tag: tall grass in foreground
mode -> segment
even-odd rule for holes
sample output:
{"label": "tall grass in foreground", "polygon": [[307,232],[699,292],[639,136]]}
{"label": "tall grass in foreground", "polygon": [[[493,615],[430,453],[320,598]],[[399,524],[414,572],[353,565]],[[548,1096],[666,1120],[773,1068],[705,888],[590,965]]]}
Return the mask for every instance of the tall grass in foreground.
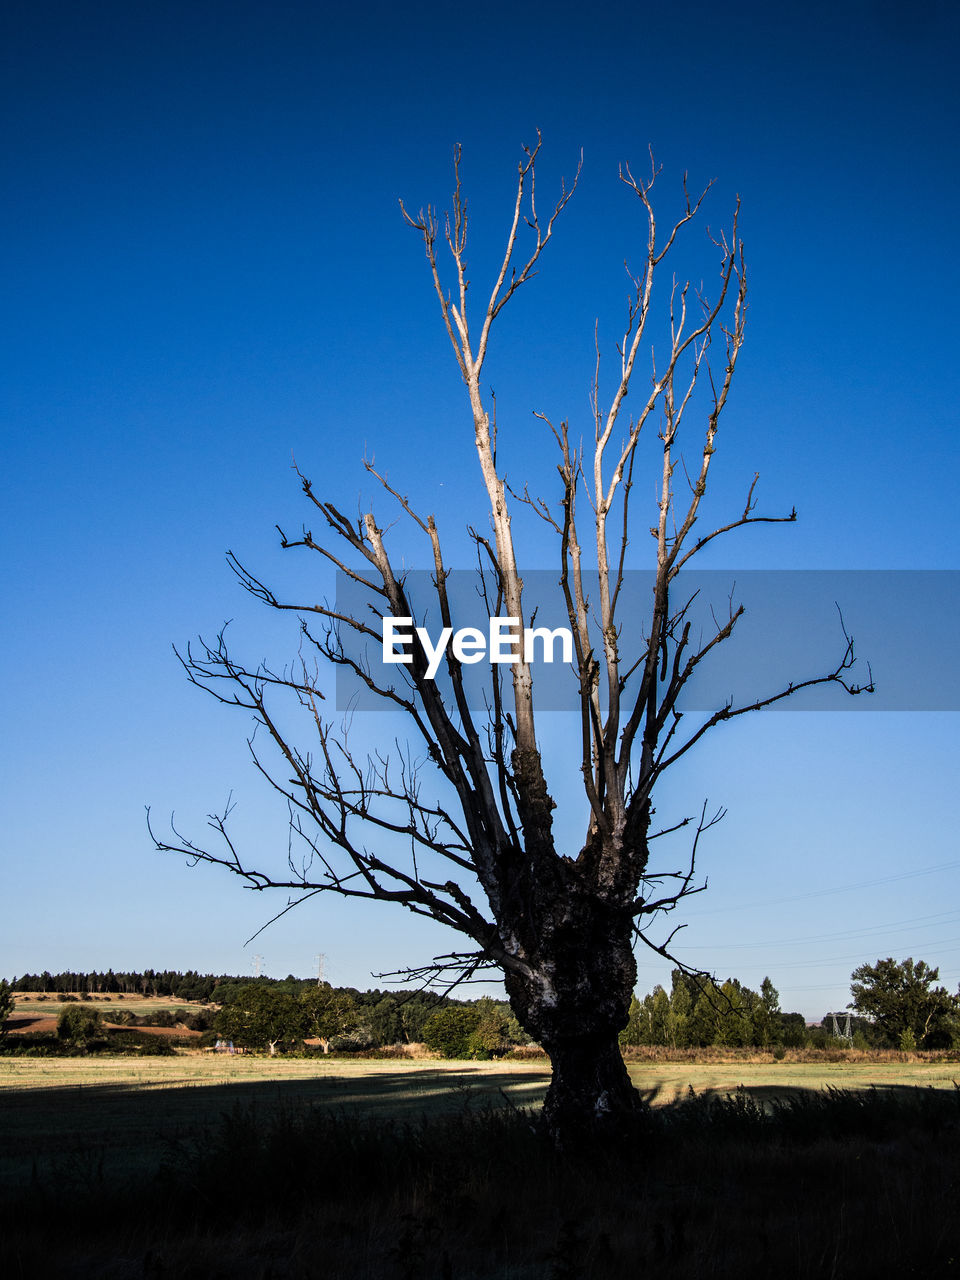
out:
{"label": "tall grass in foreground", "polygon": [[783,1280],[819,1277],[941,1276],[959,1272],[960,1089],[852,1092],[830,1090],[762,1104],[748,1096],[693,1096],[649,1111],[616,1140],[558,1154],[531,1113],[512,1109],[477,1111],[468,1091],[458,1114],[413,1122],[364,1120],[321,1107],[309,1112],[236,1107],[196,1139],[169,1145],[162,1167],[139,1185],[118,1188],[98,1179],[96,1155],[35,1182],[3,1208],[0,1271],[6,1277],[184,1278],[414,1280],[547,1280],[777,1276]]}

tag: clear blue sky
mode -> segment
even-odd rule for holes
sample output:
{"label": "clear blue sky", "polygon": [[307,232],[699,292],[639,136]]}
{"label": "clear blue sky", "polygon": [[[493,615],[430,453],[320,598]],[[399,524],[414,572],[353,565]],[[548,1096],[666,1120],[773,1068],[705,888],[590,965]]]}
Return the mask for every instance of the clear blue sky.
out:
{"label": "clear blue sky", "polygon": [[[155,854],[144,830],[145,804],[193,829],[233,791],[242,837],[265,860],[285,857],[284,813],[272,809],[245,754],[246,724],[187,686],[169,646],[234,619],[235,641],[256,658],[294,645],[244,598],[223,563],[227,547],[267,577],[309,572],[319,597],[333,581],[277,552],[274,523],[296,529],[303,513],[290,456],[348,511],[370,490],[360,462],[367,450],[423,509],[434,509],[460,555],[463,523],[485,519],[468,414],[415,236],[402,225],[397,205],[447,201],[453,143],[462,142],[477,289],[502,241],[519,145],[543,130],[543,190],[584,160],[582,183],[536,280],[509,308],[490,367],[512,474],[548,489],[554,460],[529,411],[587,423],[594,317],[610,344],[626,297],[622,260],[639,251],[641,229],[616,175],[621,159],[643,169],[652,143],[668,202],[686,168],[694,185],[717,177],[709,221],[724,226],[739,191],[751,287],[749,330],[716,463],[715,513],[730,511],[757,469],[766,509],[799,508],[798,525],[761,527],[711,563],[740,568],[956,568],[958,99],[954,66],[960,16],[954,4],[867,3],[488,6],[469,14],[425,5],[268,3],[9,3],[0,17],[3,487],[3,899],[0,972],[152,966],[249,973],[255,952],[269,974],[308,973],[322,951],[331,981],[372,986],[371,972],[424,961],[458,939],[386,908],[320,900],[242,945],[279,906],[223,875]],[[702,852],[711,890],[690,907],[680,955],[756,986],[769,972],[786,1006],[814,1016],[847,1003],[850,970],[884,955],[924,957],[954,989],[960,976],[960,855],[956,835],[957,715],[836,712],[749,717],[704,742],[661,800],[661,813],[698,810],[704,795],[730,812]],[[640,955],[640,990],[667,976],[667,965]],[[914,664],[939,642],[917,617]],[[539,533],[526,563],[548,568]]]}

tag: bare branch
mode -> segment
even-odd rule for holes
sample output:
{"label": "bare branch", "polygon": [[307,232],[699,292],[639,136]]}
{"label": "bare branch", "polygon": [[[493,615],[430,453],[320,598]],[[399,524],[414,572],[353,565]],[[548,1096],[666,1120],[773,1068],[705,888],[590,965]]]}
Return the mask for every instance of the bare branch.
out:
{"label": "bare branch", "polygon": [[[585,831],[580,848],[559,848],[538,730],[565,742],[540,716],[529,652],[512,662],[510,678],[491,660],[482,713],[471,702],[462,667],[469,654],[454,644],[440,673],[441,650],[417,627],[396,677],[382,674],[375,661],[387,619],[438,614],[447,637],[457,630],[456,604],[436,518],[422,513],[368,456],[363,465],[430,557],[430,588],[425,606],[387,528],[367,509],[352,517],[317,493],[295,461],[292,466],[321,530],[288,537],[278,525],[282,548],[312,551],[362,592],[361,604],[286,598],[228,553],[228,562],[246,593],[273,610],[299,618],[297,659],[277,667],[234,660],[224,634],[177,653],[189,681],[254,718],[248,746],[254,766],[287,810],[285,866],[271,871],[241,851],[230,824],[232,803],[209,817],[207,841],[185,836],[172,821],[167,840],[148,827],[157,848],[227,869],[252,891],[285,890],[288,900],[272,919],[323,893],[394,904],[470,938],[471,948],[398,973],[407,982],[445,983],[447,993],[493,967],[502,973],[516,1016],[551,1054],[555,1073],[544,1111],[556,1135],[589,1113],[591,1125],[626,1117],[638,1105],[617,1045],[636,978],[636,941],[691,974],[669,951],[678,929],[656,942],[645,930],[703,889],[696,867],[700,838],[723,816],[702,806],[686,865],[658,872],[649,865],[651,843],[694,822],[690,817],[651,833],[653,789],[661,776],[717,725],[824,683],[855,695],[873,688],[853,683],[854,645],[840,618],[846,648],[835,667],[739,706],[729,701],[689,730],[683,696],[700,664],[717,654],[744,614],[732,601],[705,638],[692,635],[692,593],[678,606],[681,569],[717,538],[749,524],[791,522],[797,516],[757,516],[755,475],[742,510],[701,534],[698,524],[745,330],[747,286],[737,200],[729,232],[708,237],[718,273],[711,288],[664,266],[699,215],[712,183],[693,195],[684,174],[681,202],[663,234],[651,198],[659,169],[639,180],[625,164],[619,180],[638,200],[646,238],[631,285],[615,370],[604,388],[599,321],[594,330],[590,457],[564,417],[557,426],[539,411],[558,448],[559,504],[552,505],[526,482],[508,484],[498,451],[497,397],[480,383],[496,320],[519,289],[537,275],[558,220],[579,184],[582,160],[545,213],[537,182],[540,134],[519,162],[503,250],[474,310],[467,263],[468,213],[457,146],[451,210],[441,218],[432,206],[401,216],[421,236],[430,280],[466,392],[489,525],[467,526],[478,561],[478,591],[491,618],[514,618],[521,629],[538,615],[525,595],[510,508],[531,511],[557,543],[556,566],[574,653],[576,734],[571,765],[580,772]],[[316,659],[350,674],[386,708],[403,714],[415,744],[387,732],[363,752],[350,745],[349,726],[325,718]],[[636,640],[623,623],[626,578],[632,566],[641,439],[655,451],[657,474],[650,516],[653,585]],[[627,419],[621,418],[642,348],[650,350],[652,375]],[[662,322],[663,340],[648,343],[655,314]]]}

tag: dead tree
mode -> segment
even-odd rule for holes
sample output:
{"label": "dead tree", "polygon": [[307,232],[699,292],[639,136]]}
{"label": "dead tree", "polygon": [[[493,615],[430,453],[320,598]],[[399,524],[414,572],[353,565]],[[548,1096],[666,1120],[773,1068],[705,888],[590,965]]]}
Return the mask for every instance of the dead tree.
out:
{"label": "dead tree", "polygon": [[[304,493],[324,526],[324,536],[281,537],[283,546],[314,552],[364,586],[378,607],[367,616],[338,611],[336,604],[282,598],[230,556],[244,588],[269,607],[298,614],[302,631],[301,658],[295,670],[245,666],[233,657],[223,636],[181,656],[189,678],[225,703],[249,710],[280,755],[272,768],[251,739],[254,762],[288,803],[292,836],[305,853],[288,857],[286,875],[251,865],[236,845],[225,813],[211,818],[218,844],[202,845],[177,833],[157,846],[230,869],[254,889],[287,889],[291,905],[322,892],[396,903],[464,934],[471,948],[439,959],[427,967],[465,977],[486,966],[500,969],[517,1019],[550,1055],[553,1074],[544,1112],[553,1132],[620,1119],[639,1106],[618,1048],[636,978],[637,939],[667,955],[667,944],[649,936],[650,923],[696,890],[694,862],[698,837],[712,821],[703,809],[685,869],[657,874],[650,857],[652,798],[658,779],[713,727],[821,682],[860,692],[848,678],[854,647],[848,638],[836,668],[736,706],[728,701],[688,726],[680,695],[696,668],[731,635],[743,610],[732,606],[704,638],[693,630],[677,577],[699,551],[721,535],[758,521],[795,519],[755,515],[754,479],[741,512],[711,531],[696,532],[721,422],[744,337],[746,282],[737,203],[730,231],[713,239],[719,270],[712,295],[673,280],[663,297],[663,335],[648,382],[637,376],[637,360],[650,349],[654,285],[676,241],[698,214],[709,187],[694,198],[684,184],[679,216],[661,233],[650,196],[658,171],[641,180],[624,167],[620,180],[642,214],[647,243],[630,297],[612,394],[602,399],[599,344],[592,390],[593,436],[585,446],[565,422],[547,425],[556,441],[560,490],[556,505],[509,488],[497,460],[495,423],[481,378],[497,319],[516,293],[533,277],[580,175],[541,218],[534,187],[540,140],[520,162],[506,248],[486,303],[476,319],[468,307],[467,217],[457,152],[452,211],[442,220],[433,208],[403,217],[421,238],[440,313],[466,389],[493,534],[472,533],[495,587],[491,610],[523,623],[529,618],[510,513],[523,503],[547,522],[556,540],[556,567],[575,650],[573,760],[583,780],[583,843],[559,848],[537,732],[534,672],[522,656],[510,669],[509,683],[491,666],[489,703],[482,717],[468,702],[460,660],[447,654],[447,694],[429,677],[423,645],[414,639],[411,664],[382,677],[344,643],[345,632],[380,644],[379,618],[415,616],[415,606],[373,511],[351,520],[298,472]],[[407,749],[360,760],[321,711],[316,672],[305,654],[350,668],[390,709],[403,711],[423,753],[419,765]],[[620,605],[631,522],[630,502],[638,445],[653,432],[658,436],[652,604],[640,647],[621,653]],[[367,462],[367,468],[424,536],[440,619],[454,626],[440,535],[434,516],[423,516]],[[306,715],[305,739],[294,743],[276,699],[294,697]],[[688,471],[678,446],[696,412],[702,415]],[[377,852],[377,837],[409,841],[409,860]],[[631,388],[638,403],[629,419],[622,409]]]}

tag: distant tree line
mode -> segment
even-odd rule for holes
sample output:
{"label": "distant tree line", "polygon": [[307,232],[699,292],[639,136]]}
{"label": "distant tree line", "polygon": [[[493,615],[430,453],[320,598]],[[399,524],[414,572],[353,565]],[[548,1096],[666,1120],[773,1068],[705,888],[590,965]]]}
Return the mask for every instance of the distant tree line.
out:
{"label": "distant tree line", "polygon": [[[45,971],[41,974],[27,974],[13,979],[10,985],[13,991],[56,994],[69,993],[116,994],[174,998],[192,1002],[219,1003],[221,997],[216,993],[221,984],[241,985],[252,981],[248,976],[203,974],[190,970],[185,972],[147,969],[141,972],[116,972],[111,969],[105,972],[64,971],[55,974]],[[286,980],[259,978],[255,980],[264,983],[310,981],[296,979],[290,974]]]}
{"label": "distant tree line", "polygon": [[516,1045],[530,1043],[506,1003],[486,997],[467,1003],[414,993],[409,996],[377,991],[363,993],[310,982],[293,987],[289,984],[248,983],[225,990],[223,1003],[212,1024],[217,1035],[242,1047],[276,1052],[299,1049],[306,1040],[318,1041],[324,1052],[334,1049],[376,1049],[390,1045],[423,1042],[446,1058],[486,1058],[500,1056]]}
{"label": "distant tree line", "polygon": [[[80,994],[126,995],[161,998],[168,997],[185,1002],[222,1005],[230,1003],[241,989],[255,986],[298,996],[301,992],[318,986],[316,978],[298,978],[291,974],[282,979],[234,975],[147,969],[141,972],[116,972],[111,969],[105,972],[62,971],[58,973],[26,974],[14,978],[9,985],[12,991],[55,995]],[[417,1040],[424,1021],[444,998],[429,993],[396,993],[374,989],[362,992],[354,988],[342,988],[356,1003],[372,1039],[381,1044]]]}
{"label": "distant tree line", "polygon": [[823,1046],[848,1027],[854,1047],[934,1050],[960,1047],[960,991],[955,996],[936,984],[940,971],[912,958],[899,962],[891,958],[863,965],[852,973],[849,1025],[844,1011],[837,1023],[828,1013],[818,1026],[808,1027],[802,1014],[781,1011],[779,995],[768,976],[756,992],[732,977],[721,983],[677,969],[673,971],[669,993],[660,985],[642,999],[633,997],[628,1025],[619,1037],[623,1046],[657,1045],[684,1048],[716,1046],[761,1048]]}
{"label": "distant tree line", "polygon": [[[297,1047],[306,1039],[318,1040],[323,1048],[376,1049],[391,1045],[427,1042],[440,1053],[453,1057],[488,1057],[529,1042],[506,1003],[485,998],[467,1003],[425,991],[401,992],[339,988],[290,975],[283,979],[170,971],[117,972],[108,971],[25,974],[8,984],[11,991],[64,997],[78,993],[81,999],[98,995],[166,997],[187,1002],[222,1006],[217,1014],[191,1009],[163,1009],[140,1015],[117,1011],[109,1017],[132,1027],[146,1025],[183,1026],[193,1030],[216,1033],[244,1047],[276,1051]],[[449,1012],[431,1028],[431,1020],[448,1008]]]}
{"label": "distant tree line", "polygon": [[806,1040],[807,1029],[803,1014],[781,1012],[778,994],[769,977],[764,978],[758,993],[730,977],[720,985],[676,968],[672,974],[670,993],[658,984],[644,999],[633,998],[628,1025],[620,1036],[623,1046],[657,1045],[686,1048],[715,1045],[733,1047],[802,1046]]}
{"label": "distant tree line", "polygon": [[[165,997],[222,1007],[217,1015],[195,1010],[175,1010],[122,1018],[131,1026],[148,1022],[218,1032],[250,1048],[292,1047],[310,1038],[324,1047],[364,1049],[423,1042],[448,1057],[490,1057],[529,1042],[504,1000],[457,1001],[434,993],[335,988],[311,978],[261,978],[148,969],[142,972],[74,972],[27,974],[0,985],[0,1003],[9,1005],[12,992],[44,993],[64,998],[68,993]],[[721,983],[677,969],[672,972],[670,991],[659,985],[643,998],[632,997],[628,1024],[619,1037],[622,1047],[656,1045],[684,1048],[715,1046],[771,1048],[826,1045],[838,1028],[847,1031],[846,1017],[836,1026],[828,1014],[819,1026],[808,1027],[801,1013],[781,1011],[779,995],[768,976],[755,992],[733,977]],[[851,976],[850,1030],[854,1045],[907,1050],[960,1048],[960,992],[953,994],[937,984],[939,971],[922,961],[886,959],[858,967]]]}

